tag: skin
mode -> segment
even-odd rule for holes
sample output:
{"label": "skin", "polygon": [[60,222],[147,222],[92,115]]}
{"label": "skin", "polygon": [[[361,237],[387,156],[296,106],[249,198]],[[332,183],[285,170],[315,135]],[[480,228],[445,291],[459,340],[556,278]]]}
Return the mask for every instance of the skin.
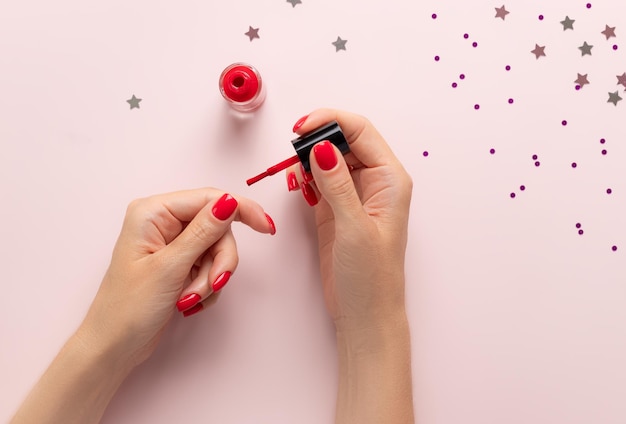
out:
{"label": "skin", "polygon": [[[311,156],[312,172],[315,182],[304,183],[303,175],[294,168],[299,184],[313,191],[318,201],[315,207],[320,257],[321,282],[327,309],[336,327],[339,368],[336,423],[413,423],[409,328],[404,305],[404,261],[412,184],[411,179],[381,136],[365,118],[344,112],[324,109],[313,112],[297,131],[303,134],[336,118],[346,135],[352,152],[344,157],[335,150],[336,165],[328,170],[321,170],[314,151]],[[215,189],[207,188],[160,195],[134,201],[129,205],[121,233],[114,249],[110,266],[83,323],[62,349],[16,413],[11,423],[97,423],[117,389],[136,366],[149,358],[157,345],[167,323],[176,312],[176,302],[190,293],[199,293],[204,309],[218,300],[220,292],[214,293],[210,284],[226,271],[233,272],[239,263],[231,223],[236,220],[259,232],[271,234],[275,231],[261,207],[251,200],[235,196],[238,205],[227,219],[218,219],[211,211],[224,193]]]}

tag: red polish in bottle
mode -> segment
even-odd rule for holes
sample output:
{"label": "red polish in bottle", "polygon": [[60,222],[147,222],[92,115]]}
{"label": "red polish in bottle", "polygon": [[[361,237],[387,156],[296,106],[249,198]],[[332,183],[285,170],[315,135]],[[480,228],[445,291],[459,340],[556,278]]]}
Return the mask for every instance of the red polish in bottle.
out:
{"label": "red polish in bottle", "polygon": [[225,68],[219,79],[219,85],[220,91],[230,106],[234,109],[240,112],[251,112],[259,108],[265,100],[266,94],[265,86],[258,70],[246,63],[234,63]]}

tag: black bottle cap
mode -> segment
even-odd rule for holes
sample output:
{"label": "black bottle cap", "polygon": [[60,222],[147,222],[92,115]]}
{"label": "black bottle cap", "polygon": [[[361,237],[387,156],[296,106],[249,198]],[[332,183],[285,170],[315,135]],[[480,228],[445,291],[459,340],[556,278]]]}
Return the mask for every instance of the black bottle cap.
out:
{"label": "black bottle cap", "polygon": [[335,120],[323,126],[307,133],[296,139],[292,140],[292,144],[305,171],[307,172],[311,172],[309,157],[311,151],[315,144],[327,140],[336,146],[341,152],[344,155],[350,151],[349,145],[339,125]]}

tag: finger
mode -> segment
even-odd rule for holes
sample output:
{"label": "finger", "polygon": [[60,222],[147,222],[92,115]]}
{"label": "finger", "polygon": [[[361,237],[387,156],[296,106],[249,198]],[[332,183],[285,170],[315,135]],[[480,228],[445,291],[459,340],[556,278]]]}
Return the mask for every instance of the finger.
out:
{"label": "finger", "polygon": [[198,270],[197,274],[189,286],[184,289],[179,300],[176,305],[180,312],[195,306],[199,302],[206,299],[213,294],[220,291],[226,284],[235,270],[239,261],[235,239],[230,228],[209,250],[204,256]]}
{"label": "finger", "polygon": [[353,226],[359,222],[364,222],[366,215],[355,187],[352,177],[343,157],[337,147],[328,141],[323,141],[315,145],[311,151],[310,159],[312,172],[315,177],[315,183],[321,194],[332,210],[338,227],[345,225]]}
{"label": "finger", "polygon": [[169,261],[175,262],[180,267],[191,267],[198,257],[202,255],[228,231],[239,207],[239,202],[227,192],[218,199],[209,203],[203,207],[180,234],[168,245],[157,253],[167,257]]}
{"label": "finger", "polygon": [[207,299],[184,311],[183,312],[183,316],[186,317],[197,314],[203,310],[208,308],[217,302],[222,292],[218,292]]}
{"label": "finger", "polygon": [[301,180],[298,179],[302,176],[298,177],[299,171],[299,165],[293,165],[287,169],[285,175],[286,177],[287,187],[289,191],[296,191],[300,189]]}
{"label": "finger", "polygon": [[[362,116],[343,111],[331,109],[319,109],[309,114],[305,121],[297,130],[297,134],[301,135],[320,127],[329,122],[335,120],[338,122],[350,146],[351,152],[356,159],[366,167],[374,167],[398,162],[398,160],[387,143],[370,122],[369,120]],[[348,163],[352,165],[350,158],[348,153]]]}

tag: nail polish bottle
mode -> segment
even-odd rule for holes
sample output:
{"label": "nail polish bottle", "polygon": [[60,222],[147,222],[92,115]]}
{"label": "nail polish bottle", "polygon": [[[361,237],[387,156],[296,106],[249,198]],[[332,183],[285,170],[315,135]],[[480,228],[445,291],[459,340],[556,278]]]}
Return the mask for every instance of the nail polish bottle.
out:
{"label": "nail polish bottle", "polygon": [[259,108],[265,100],[266,94],[265,86],[257,69],[250,65],[245,63],[233,63],[224,69],[219,78],[219,86],[221,94],[233,109],[240,112],[251,112]]}

